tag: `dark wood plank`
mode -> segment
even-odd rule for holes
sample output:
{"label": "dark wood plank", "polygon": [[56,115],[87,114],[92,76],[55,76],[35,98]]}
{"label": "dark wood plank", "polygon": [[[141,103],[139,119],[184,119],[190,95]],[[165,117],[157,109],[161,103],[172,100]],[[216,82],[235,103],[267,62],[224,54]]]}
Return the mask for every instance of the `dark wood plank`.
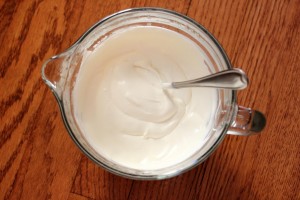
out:
{"label": "dark wood plank", "polygon": [[84,196],[72,193],[70,193],[68,199],[69,200],[93,200],[91,198],[85,197]]}
{"label": "dark wood plank", "polygon": [[58,107],[52,94],[42,81],[40,77],[41,65],[45,59],[60,51],[63,46],[69,46],[63,40],[64,33],[68,32],[63,20],[64,6],[57,3],[38,1],[5,1],[0,9],[5,21],[0,25],[4,28],[0,35],[1,46],[0,89],[1,93],[0,102],[1,113],[0,118],[0,199],[43,199],[47,198],[60,199],[66,199],[69,194],[81,155],[67,134],[61,119]]}
{"label": "dark wood plank", "polygon": [[85,196],[94,199],[118,199],[122,200],[123,199],[127,199],[131,189],[133,181],[131,180],[116,176],[106,171],[93,163],[85,157],[83,157],[80,164],[74,183],[73,188],[71,192]]}

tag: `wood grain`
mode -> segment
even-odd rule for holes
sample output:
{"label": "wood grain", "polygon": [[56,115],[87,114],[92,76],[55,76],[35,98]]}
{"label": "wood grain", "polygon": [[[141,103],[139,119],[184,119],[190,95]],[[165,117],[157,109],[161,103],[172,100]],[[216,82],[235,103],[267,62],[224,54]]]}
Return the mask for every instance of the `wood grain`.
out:
{"label": "wood grain", "polygon": [[[0,101],[0,199],[76,199],[80,200],[97,199],[300,199],[300,127],[299,123],[300,99],[298,78],[300,74],[300,0],[256,0],[246,1],[214,0],[210,1],[198,0],[171,1],[161,0],[135,0],[87,1],[31,0],[25,1],[11,0],[9,1],[0,1]],[[51,56],[61,52],[68,47],[86,30],[103,17],[123,9],[142,6],[151,6],[167,8],[187,15],[205,26],[220,42],[226,51],[233,65],[246,70],[251,82],[249,88],[238,94],[240,104],[257,109],[265,113],[267,120],[267,126],[261,135],[246,137],[228,136],[216,151],[207,161],[195,168],[177,177],[161,181],[133,181],[110,174],[87,159],[72,142],[62,122],[59,109],[52,94],[39,77],[42,63]]]}

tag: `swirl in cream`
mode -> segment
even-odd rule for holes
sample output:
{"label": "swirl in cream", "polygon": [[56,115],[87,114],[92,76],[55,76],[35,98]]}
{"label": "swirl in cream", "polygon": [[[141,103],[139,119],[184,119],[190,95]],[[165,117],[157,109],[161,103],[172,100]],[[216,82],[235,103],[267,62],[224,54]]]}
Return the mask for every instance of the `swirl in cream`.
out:
{"label": "swirl in cream", "polygon": [[143,136],[149,138],[160,138],[170,133],[181,120],[186,110],[185,106],[190,102],[191,90],[167,90],[162,87],[162,82],[168,81],[169,71],[173,69],[173,74],[179,75],[181,79],[185,79],[184,75],[181,69],[173,62],[164,58],[164,65],[167,67],[160,67],[155,65],[155,62],[159,61],[163,58],[158,54],[152,54],[150,59],[149,57],[136,52],[132,52],[123,55],[117,58],[114,58],[112,62],[108,64],[109,73],[106,77],[110,95],[113,102],[120,112],[126,114],[130,118],[141,122],[133,123],[129,126],[122,127],[122,132],[129,135]]}

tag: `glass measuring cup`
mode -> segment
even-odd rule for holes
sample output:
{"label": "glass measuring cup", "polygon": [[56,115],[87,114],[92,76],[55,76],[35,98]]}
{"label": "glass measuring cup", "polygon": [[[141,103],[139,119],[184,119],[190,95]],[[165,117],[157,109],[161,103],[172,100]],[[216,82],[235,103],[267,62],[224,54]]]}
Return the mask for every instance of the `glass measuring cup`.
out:
{"label": "glass measuring cup", "polygon": [[136,8],[122,11],[107,17],[97,23],[81,36],[77,42],[64,52],[51,58],[45,62],[42,68],[42,77],[45,82],[50,88],[55,96],[60,108],[65,125],[71,137],[84,154],[96,163],[113,173],[130,178],[137,179],[162,179],[172,177],[182,173],[202,162],[213,152],[223,139],[226,134],[245,135],[255,134],[263,129],[265,125],[265,117],[259,112],[251,109],[238,106],[236,100],[236,91],[230,90],[218,89],[218,107],[215,114],[215,118],[213,128],[200,149],[187,159],[173,166],[155,170],[140,170],[128,168],[115,163],[102,155],[94,149],[84,137],[84,133],[77,121],[74,112],[74,105],[72,99],[72,95],[77,75],[82,63],[93,51],[97,45],[115,32],[124,29],[135,26],[153,26],[168,29],[176,32],[189,39],[203,50],[203,52],[210,61],[209,69],[211,73],[217,72],[232,68],[232,67],[223,49],[213,36],[203,27],[191,19],[175,12],[158,8]]}

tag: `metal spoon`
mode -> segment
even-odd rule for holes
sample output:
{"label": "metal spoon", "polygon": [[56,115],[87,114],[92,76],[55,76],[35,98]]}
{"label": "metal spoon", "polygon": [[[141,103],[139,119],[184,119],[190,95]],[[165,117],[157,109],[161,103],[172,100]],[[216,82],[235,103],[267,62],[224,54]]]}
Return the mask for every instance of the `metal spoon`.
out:
{"label": "metal spoon", "polygon": [[231,69],[218,72],[204,77],[186,81],[178,82],[167,83],[163,83],[163,87],[166,88],[175,88],[194,87],[207,87],[218,88],[236,90],[241,90],[247,87],[247,86],[249,82],[247,75],[241,69],[233,68],[235,69]]}

